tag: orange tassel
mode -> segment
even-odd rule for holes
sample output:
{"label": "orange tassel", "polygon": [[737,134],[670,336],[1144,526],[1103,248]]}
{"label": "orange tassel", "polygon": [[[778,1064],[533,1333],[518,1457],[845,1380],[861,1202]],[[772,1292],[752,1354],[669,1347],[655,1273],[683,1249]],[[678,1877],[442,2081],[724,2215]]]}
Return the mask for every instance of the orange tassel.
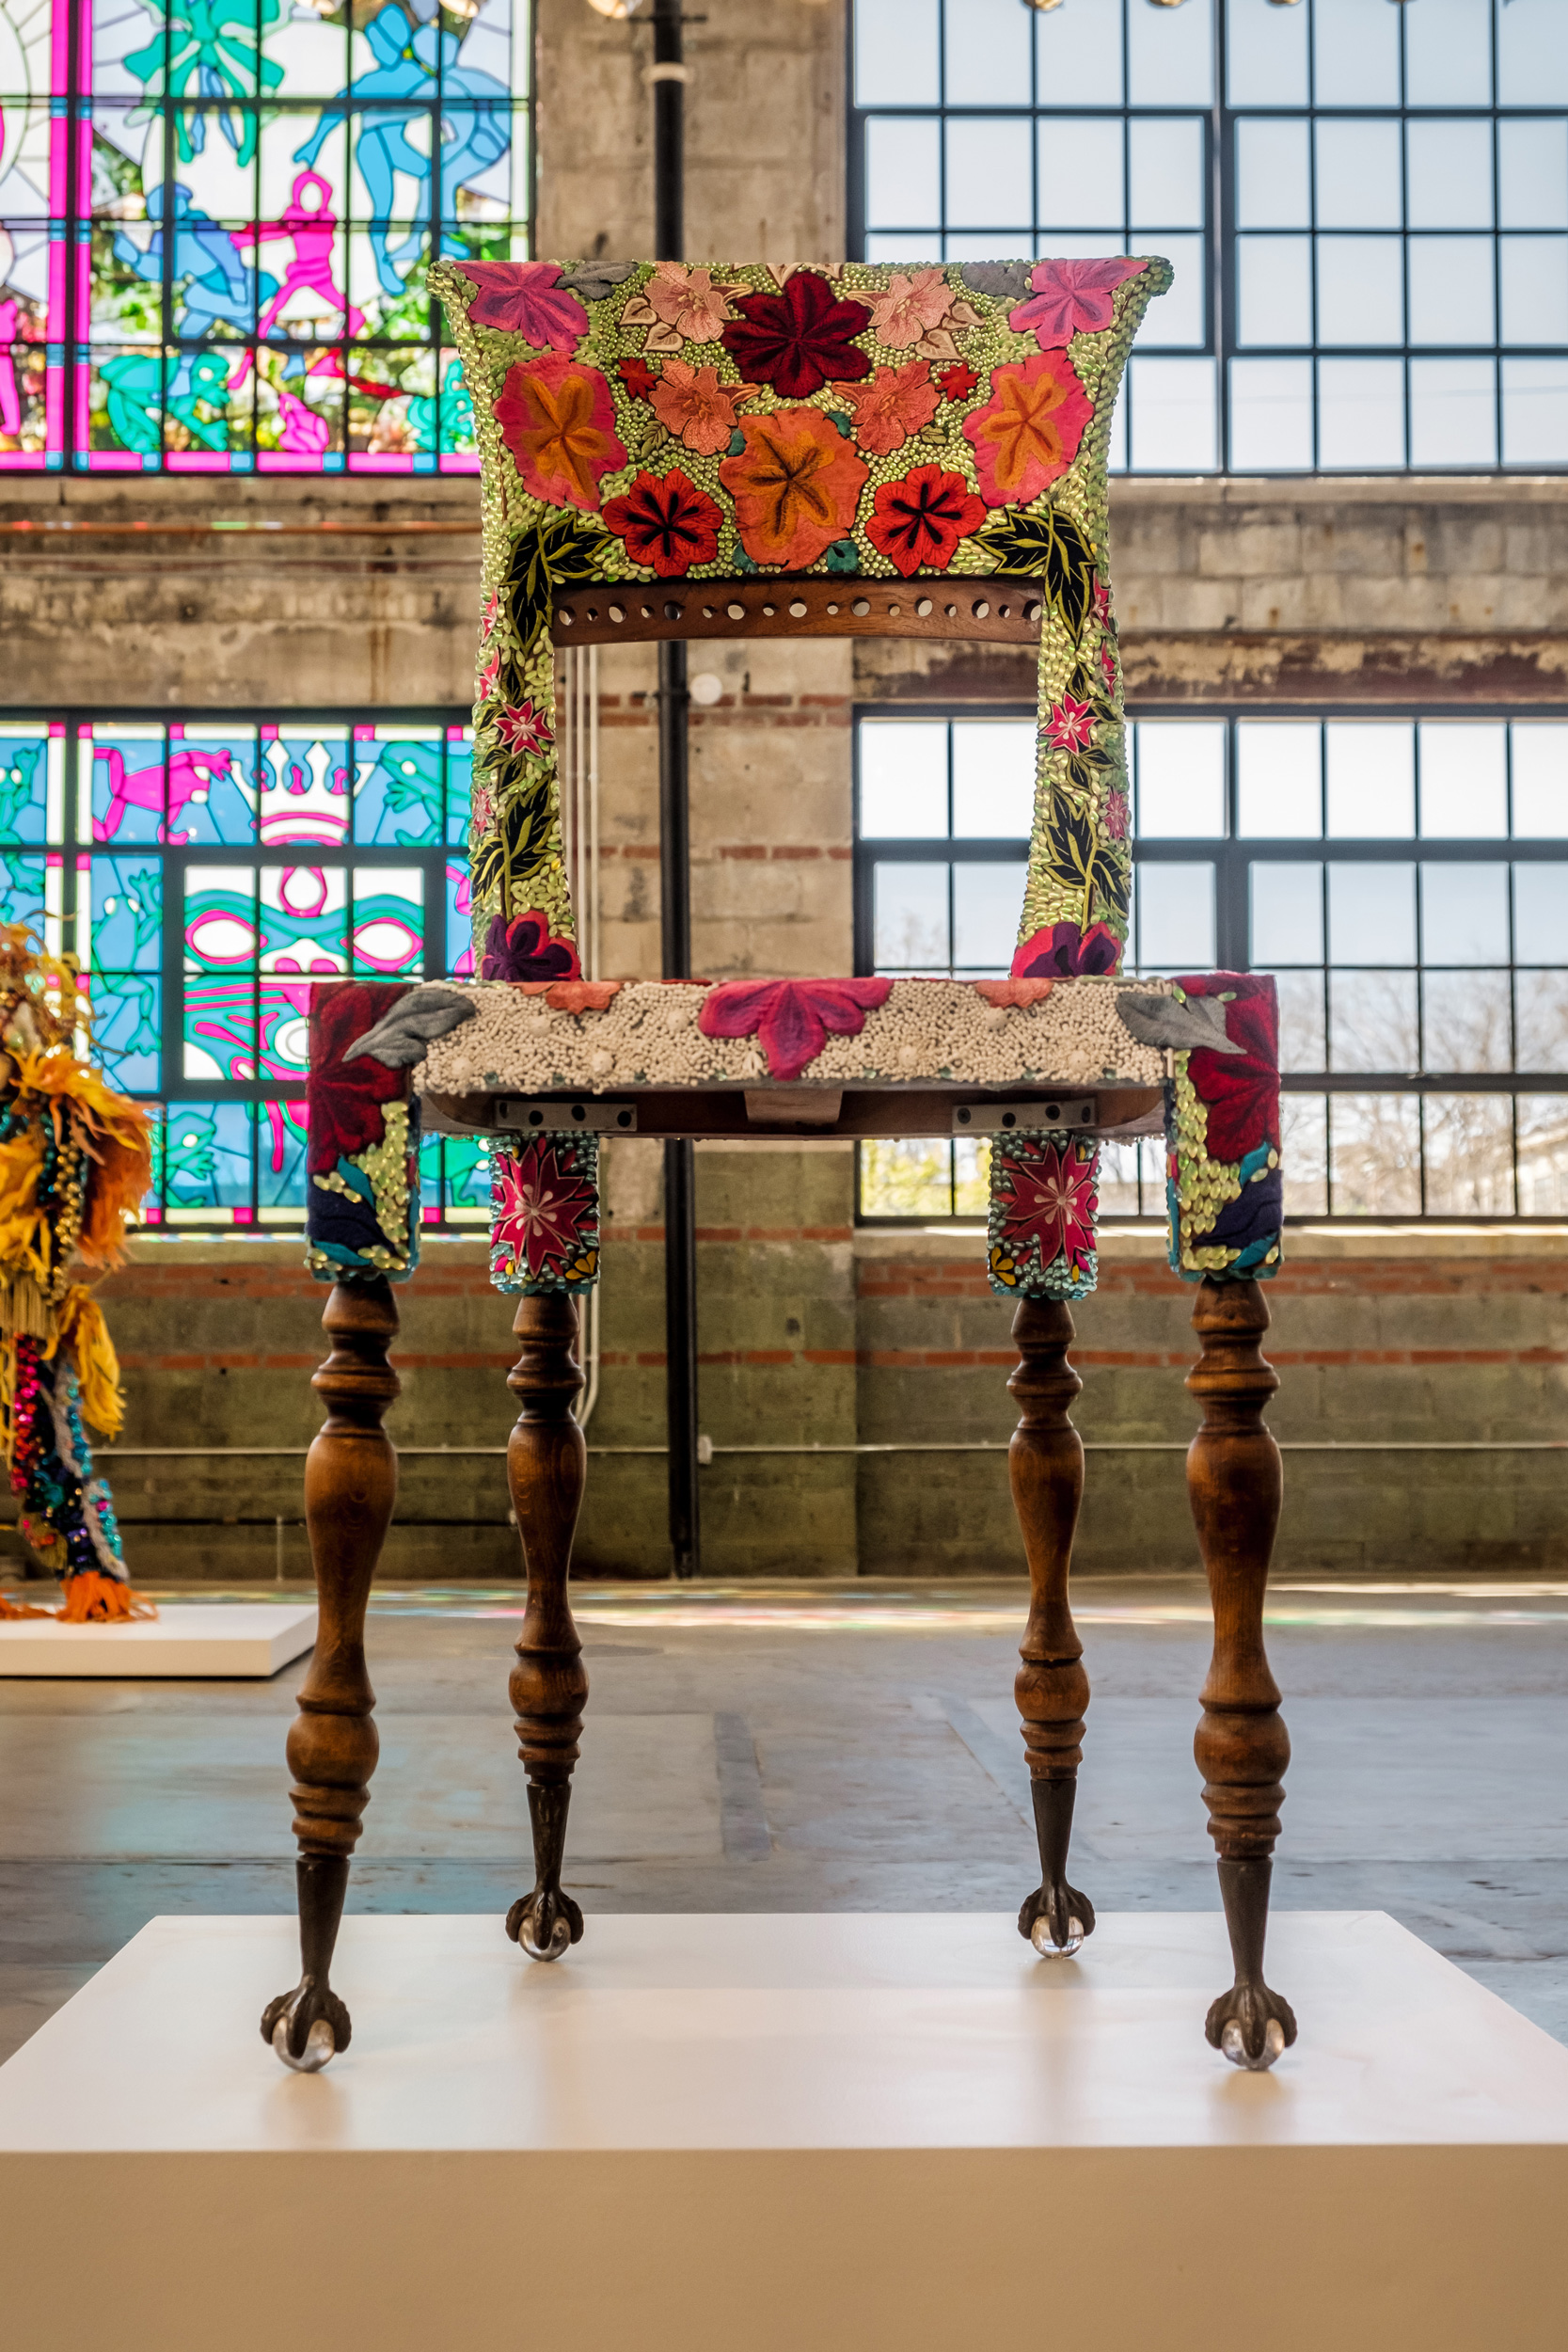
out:
{"label": "orange tassel", "polygon": [[61,1623],[128,1621],[136,1618],[155,1618],[158,1613],[154,1603],[134,1591],[130,1585],[89,1569],[69,1579],[65,1586],[65,1606],[55,1613]]}
{"label": "orange tassel", "polygon": [[55,1613],[52,1611],[33,1605],[9,1601],[0,1591],[0,1622],[51,1617]]}

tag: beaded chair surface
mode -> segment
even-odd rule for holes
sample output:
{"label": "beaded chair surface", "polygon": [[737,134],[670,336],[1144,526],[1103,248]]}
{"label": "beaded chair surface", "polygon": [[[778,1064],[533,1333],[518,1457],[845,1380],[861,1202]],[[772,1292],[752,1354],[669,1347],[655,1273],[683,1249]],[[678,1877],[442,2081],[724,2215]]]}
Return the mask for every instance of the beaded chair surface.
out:
{"label": "beaded chair surface", "polygon": [[[1107,462],[1115,398],[1140,318],[1172,274],[1162,259],[1117,257],[921,267],[441,262],[432,274],[465,364],[483,461],[483,566],[469,880],[477,979],[443,1031],[374,1081],[340,1057],[396,1002],[396,992],[356,987],[353,1014],[319,1006],[312,1090],[356,1092],[366,1125],[356,1152],[335,1153],[336,1117],[312,1139],[317,1272],[401,1271],[414,1206],[409,1168],[421,1092],[440,1116],[495,1134],[492,1264],[501,1288],[586,1290],[597,1278],[596,1140],[549,1126],[523,1150],[510,1147],[507,1107],[528,1098],[703,1090],[702,1133],[731,1133],[721,1097],[746,1103],[753,1125],[783,1116],[778,1090],[887,1089],[917,1134],[916,1096],[1094,1089],[1080,1118],[1016,1116],[993,1145],[989,1272],[998,1292],[1073,1298],[1095,1281],[1098,1136],[1164,1094],[1173,1263],[1188,1279],[1272,1273],[1281,1223],[1276,1025],[1272,981],[1250,974],[1122,980],[1132,871],[1122,682],[1108,564]],[[1037,640],[1038,712],[1033,821],[1010,978],[974,982],[825,977],[655,985],[582,978],[562,847],[554,682],[557,644],[734,634],[871,633]]]}

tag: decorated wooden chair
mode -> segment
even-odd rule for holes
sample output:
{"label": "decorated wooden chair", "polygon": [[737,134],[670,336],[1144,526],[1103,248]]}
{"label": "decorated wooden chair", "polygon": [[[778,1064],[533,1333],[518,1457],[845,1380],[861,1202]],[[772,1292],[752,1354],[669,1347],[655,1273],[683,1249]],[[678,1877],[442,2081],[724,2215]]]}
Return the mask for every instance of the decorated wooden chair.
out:
{"label": "decorated wooden chair", "polygon": [[[1296,2033],[1261,1975],[1269,1883],[1288,1742],[1262,1644],[1262,1597],[1281,1492],[1278,1453],[1260,1415],[1276,1380],[1259,1351],[1282,1223],[1274,985],[1250,974],[1119,977],[1132,882],[1120,673],[1108,573],[1106,459],[1114,399],[1135,329],[1168,264],[1124,258],[920,268],[442,262],[433,274],[464,358],[483,456],[483,594],[470,873],[477,980],[449,985],[324,984],[315,991],[309,1076],[310,1267],[333,1287],[324,1319],[333,1348],[314,1380],[329,1409],[306,1475],[323,1629],[289,1745],[297,1815],[303,1980],[266,2009],[262,2031],[291,2066],[321,2065],[350,2033],[328,1967],[377,1745],[362,1640],[368,1591],[395,1497],[396,1459],[380,1422],[395,1395],[393,1289],[416,1265],[418,1124],[493,1137],[492,1279],[519,1297],[509,1481],[529,1581],[511,1692],[528,1779],[535,1878],[505,1923],[530,1956],[556,1960],[584,1931],[562,1877],[571,1781],[588,1690],[566,1589],[586,1450],[575,1419],[577,1303],[599,1279],[597,1152],[602,1136],[983,1136],[990,1138],[990,1283],[1015,1305],[1020,1419],[1009,1468],[1033,1586],[1018,1685],[1042,1868],[1018,1923],[1042,1956],[1075,1953],[1095,1926],[1092,1904],[1068,1882],[1069,1837],[1088,1690],[1067,1590],[1084,1455],[1071,1422],[1070,1304],[1095,1287],[1098,1143],[1164,1127],[1168,1145],[1171,1264],[1197,1286],[1195,1391],[1206,1409],[1188,1476],[1215,1610],[1215,1647],[1197,1739],[1236,1973],[1208,2015],[1208,2039],[1241,2065],[1268,2066]],[[877,633],[1038,644],[1037,791],[1018,939],[1008,979],[768,978],[657,983],[582,978],[562,851],[552,677],[557,645]]]}

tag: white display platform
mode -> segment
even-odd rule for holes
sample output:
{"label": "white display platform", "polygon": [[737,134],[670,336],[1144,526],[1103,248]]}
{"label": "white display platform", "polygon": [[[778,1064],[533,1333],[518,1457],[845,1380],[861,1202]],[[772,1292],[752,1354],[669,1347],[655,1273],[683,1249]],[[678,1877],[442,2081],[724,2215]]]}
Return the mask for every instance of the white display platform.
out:
{"label": "white display platform", "polygon": [[1005,1915],[590,1915],[585,1942],[553,1967],[528,1963],[491,1917],[349,1917],[333,1974],[355,2015],[354,2043],[318,2076],[287,2074],[259,2037],[261,2006],[297,1977],[293,1922],[276,1918],[155,1919],[0,2070],[0,2180],[7,2335],[34,2352],[112,2339],[118,2352],[272,2352],[280,2342],[339,2352],[459,2352],[514,2343],[573,2352],[931,2352],[1022,2344],[1135,2352],[1561,2352],[1568,2276],[1568,2052],[1381,1914],[1280,1914],[1270,1935],[1270,1976],[1297,2005],[1303,2039],[1269,2075],[1237,2074],[1202,2039],[1205,2003],[1229,1976],[1218,1915],[1108,1915],[1079,1962],[1038,1962]]}
{"label": "white display platform", "polygon": [[0,1677],[40,1677],[130,1679],[231,1677],[267,1678],[314,1645],[317,1627],[316,1604],[161,1604],[158,1617],[108,1624],[65,1625],[55,1619],[0,1620]]}

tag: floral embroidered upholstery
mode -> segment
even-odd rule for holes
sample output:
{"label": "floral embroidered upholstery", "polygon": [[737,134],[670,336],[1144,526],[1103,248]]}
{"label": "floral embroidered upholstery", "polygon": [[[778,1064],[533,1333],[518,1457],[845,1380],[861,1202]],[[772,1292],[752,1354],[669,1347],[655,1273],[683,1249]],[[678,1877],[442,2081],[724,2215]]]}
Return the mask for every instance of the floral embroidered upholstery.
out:
{"label": "floral embroidered upholstery", "polygon": [[694,580],[772,573],[884,580],[1002,577],[1031,583],[1042,605],[1037,806],[1015,969],[1110,971],[1126,930],[1130,865],[1120,677],[1108,580],[1106,460],[1114,403],[1129,347],[1148,301],[1170,282],[1164,261],[1120,258],[920,268],[442,262],[432,272],[465,362],[484,467],[484,603],[476,721],[472,898],[478,968],[487,977],[543,980],[575,972],[574,925],[561,853],[550,630],[555,590],[586,582]]}

